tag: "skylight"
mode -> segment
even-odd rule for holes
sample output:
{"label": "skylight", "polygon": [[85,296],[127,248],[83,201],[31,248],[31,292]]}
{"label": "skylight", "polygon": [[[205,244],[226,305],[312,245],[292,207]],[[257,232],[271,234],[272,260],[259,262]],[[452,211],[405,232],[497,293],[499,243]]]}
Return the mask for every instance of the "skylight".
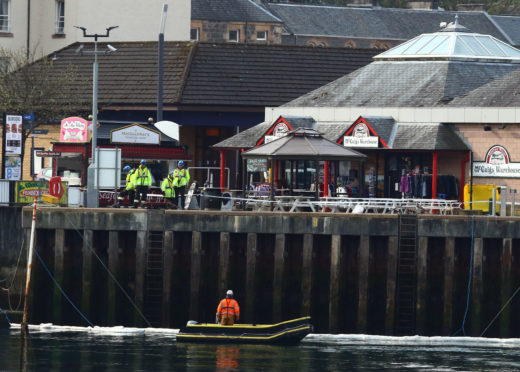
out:
{"label": "skylight", "polygon": [[458,17],[456,16],[455,23],[451,23],[445,28],[438,32],[430,34],[423,34],[416,37],[374,57],[377,60],[423,60],[434,59],[481,61],[485,61],[515,63],[520,63],[520,51],[506,43],[499,40],[489,35],[485,35],[469,32],[467,28],[458,24]]}

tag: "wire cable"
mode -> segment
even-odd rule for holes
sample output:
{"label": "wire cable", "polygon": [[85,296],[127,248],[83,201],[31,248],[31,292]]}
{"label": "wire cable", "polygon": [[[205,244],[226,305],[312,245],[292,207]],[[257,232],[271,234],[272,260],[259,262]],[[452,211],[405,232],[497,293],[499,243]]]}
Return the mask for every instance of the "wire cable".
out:
{"label": "wire cable", "polygon": [[503,311],[505,308],[511,301],[516,295],[520,290],[520,285],[515,291],[513,294],[507,301],[500,310],[490,322],[483,331],[480,335],[481,338],[484,334],[498,317]]}
{"label": "wire cable", "polygon": [[0,309],[0,313],[3,313],[9,325],[11,325],[11,322],[6,312],[1,308]]}
{"label": "wire cable", "polygon": [[88,319],[75,305],[72,301],[67,295],[64,291],[63,289],[56,280],[48,268],[43,260],[38,253],[36,249],[36,247],[34,247],[34,251],[37,257],[47,273],[50,277],[56,286],[67,300],[83,319],[92,327],[94,327],[94,324],[88,320]]}
{"label": "wire cable", "polygon": [[463,335],[466,336],[465,328],[467,317],[469,311],[469,307],[471,292],[471,287],[473,271],[473,266],[474,244],[475,218],[476,216],[472,215],[471,236],[470,250],[469,273],[467,289],[466,306],[464,314],[461,328],[452,335],[455,336],[462,331]]}
{"label": "wire cable", "polygon": [[[103,267],[125,296],[132,305],[137,312],[142,318],[149,327],[152,327],[151,323],[147,319],[121,285],[106,265],[105,265],[101,259],[96,253],[89,243],[86,244],[90,251],[97,259]],[[84,240],[84,236],[69,218],[69,221],[81,238]]]}

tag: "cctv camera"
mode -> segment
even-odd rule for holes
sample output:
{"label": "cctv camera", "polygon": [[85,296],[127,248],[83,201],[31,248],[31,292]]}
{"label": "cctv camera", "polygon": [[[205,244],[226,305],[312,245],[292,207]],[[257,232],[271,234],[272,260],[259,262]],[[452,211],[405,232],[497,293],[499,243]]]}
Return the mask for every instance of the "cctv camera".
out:
{"label": "cctv camera", "polygon": [[108,43],[107,48],[112,52],[118,51],[117,50],[117,49],[109,44]]}

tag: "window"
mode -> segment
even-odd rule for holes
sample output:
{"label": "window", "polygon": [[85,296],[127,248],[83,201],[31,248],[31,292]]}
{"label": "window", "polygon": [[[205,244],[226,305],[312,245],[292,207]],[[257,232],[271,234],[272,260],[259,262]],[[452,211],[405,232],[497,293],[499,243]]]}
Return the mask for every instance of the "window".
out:
{"label": "window", "polygon": [[10,0],[0,0],[0,32],[9,32],[10,30]]}
{"label": "window", "polygon": [[238,43],[239,41],[239,30],[230,30],[229,33],[229,41],[232,42]]}
{"label": "window", "polygon": [[260,41],[266,41],[267,39],[267,31],[258,31],[257,33],[257,37],[256,39]]}
{"label": "window", "polygon": [[64,32],[65,20],[65,11],[64,9],[65,5],[64,0],[56,0],[56,18],[55,33],[58,34],[63,34]]}
{"label": "window", "polygon": [[192,28],[190,31],[190,40],[198,41],[199,39],[199,28]]}

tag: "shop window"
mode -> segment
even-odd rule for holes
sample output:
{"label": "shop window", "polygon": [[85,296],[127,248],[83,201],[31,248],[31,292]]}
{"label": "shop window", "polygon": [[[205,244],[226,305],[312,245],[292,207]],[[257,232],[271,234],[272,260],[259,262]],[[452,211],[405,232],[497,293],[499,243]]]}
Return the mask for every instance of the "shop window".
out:
{"label": "shop window", "polygon": [[239,30],[230,30],[229,33],[229,42],[239,43],[239,38],[240,34]]}
{"label": "shop window", "polygon": [[190,31],[190,40],[194,41],[198,41],[200,36],[199,33],[199,28],[192,28]]}
{"label": "shop window", "polygon": [[55,29],[55,33],[58,34],[63,34],[64,32],[65,20],[65,4],[64,0],[56,0],[56,12]]}
{"label": "shop window", "polygon": [[258,31],[257,34],[257,38],[255,38],[259,41],[266,41],[267,39],[267,31]]}
{"label": "shop window", "polygon": [[0,32],[9,32],[10,30],[10,0],[0,0]]}

